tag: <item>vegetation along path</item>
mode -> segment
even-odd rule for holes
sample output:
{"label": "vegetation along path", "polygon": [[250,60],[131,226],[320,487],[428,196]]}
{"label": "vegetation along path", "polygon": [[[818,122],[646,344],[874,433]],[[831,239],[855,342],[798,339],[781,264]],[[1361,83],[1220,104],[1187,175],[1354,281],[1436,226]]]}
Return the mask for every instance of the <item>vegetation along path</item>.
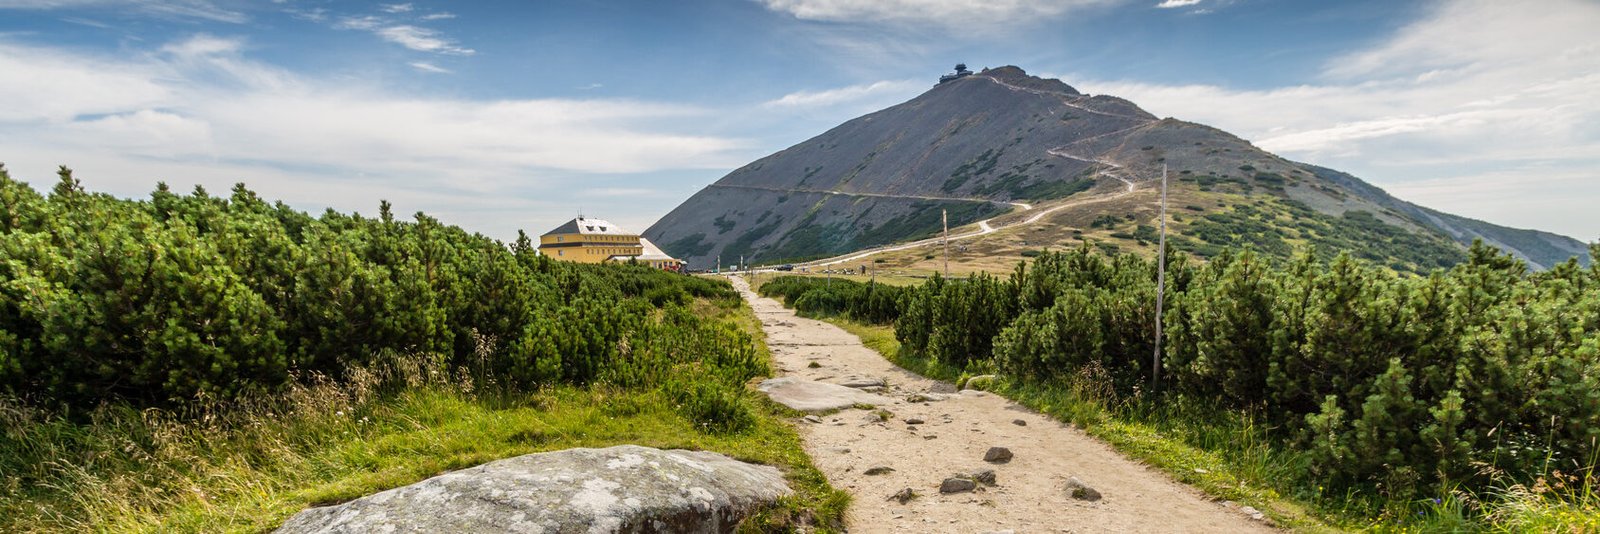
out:
{"label": "vegetation along path", "polygon": [[[743,279],[733,277],[733,283],[751,305],[768,337],[776,374],[807,380],[839,383],[858,378],[882,378],[887,386],[880,394],[896,400],[875,410],[849,409],[800,423],[806,450],[833,485],[855,495],[847,518],[852,532],[1271,532],[1270,527],[1119,455],[1081,431],[992,394],[971,390],[958,393],[953,385],[928,379],[897,367],[844,330],[825,322],[798,317],[777,301],[757,296]],[[940,493],[940,483],[950,476],[993,469],[996,484],[961,493]],[[1103,495],[1098,501],[1074,499],[1065,488],[1073,476]],[[1006,447],[1015,456],[1006,463],[987,463],[984,458],[991,447]],[[918,496],[904,503],[890,497],[908,487]]]}

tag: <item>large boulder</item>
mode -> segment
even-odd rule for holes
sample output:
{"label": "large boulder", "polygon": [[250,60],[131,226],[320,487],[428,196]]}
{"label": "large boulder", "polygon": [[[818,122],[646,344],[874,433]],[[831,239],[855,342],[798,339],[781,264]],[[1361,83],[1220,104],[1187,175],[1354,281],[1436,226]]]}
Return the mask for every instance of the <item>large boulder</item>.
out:
{"label": "large boulder", "polygon": [[797,379],[792,377],[782,377],[765,380],[757,386],[758,390],[768,395],[772,400],[795,410],[812,412],[845,409],[860,403],[873,406],[891,404],[893,399],[841,385]]}
{"label": "large boulder", "polygon": [[598,449],[581,448],[519,456],[433,477],[415,484],[378,493],[338,505],[307,509],[292,517],[277,532],[287,533],[450,532],[604,533],[621,532],[728,532],[753,512],[791,492],[779,469],[746,463],[715,453],[678,450],[663,450],[631,445]]}

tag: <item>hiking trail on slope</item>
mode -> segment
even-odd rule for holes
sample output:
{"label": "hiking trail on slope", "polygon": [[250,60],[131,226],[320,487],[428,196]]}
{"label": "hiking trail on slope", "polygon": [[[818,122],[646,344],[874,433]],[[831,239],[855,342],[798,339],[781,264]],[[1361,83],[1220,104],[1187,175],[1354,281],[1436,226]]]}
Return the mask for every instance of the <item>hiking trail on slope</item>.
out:
{"label": "hiking trail on slope", "polygon": [[[990,393],[969,390],[958,393],[952,384],[925,378],[895,366],[851,334],[826,322],[801,318],[775,300],[756,296],[742,277],[729,278],[752,307],[767,336],[777,376],[839,384],[862,379],[882,378],[886,384],[878,394],[895,400],[876,407],[894,414],[884,422],[871,410],[849,409],[801,420],[797,426],[807,452],[832,485],[855,496],[847,515],[850,532],[1276,532],[1266,523],[1251,519],[1243,510],[1212,501],[1198,491],[1124,457],[1081,430]],[[940,483],[951,476],[993,469],[996,484],[961,493],[940,493]],[[1104,495],[1098,502],[1073,499],[1065,489],[1069,477],[1077,478]],[[985,453],[992,447],[1007,447],[1015,456],[1007,463],[985,463]],[[908,487],[918,496],[903,504],[889,497]],[[910,402],[909,397],[919,394],[941,400]]]}

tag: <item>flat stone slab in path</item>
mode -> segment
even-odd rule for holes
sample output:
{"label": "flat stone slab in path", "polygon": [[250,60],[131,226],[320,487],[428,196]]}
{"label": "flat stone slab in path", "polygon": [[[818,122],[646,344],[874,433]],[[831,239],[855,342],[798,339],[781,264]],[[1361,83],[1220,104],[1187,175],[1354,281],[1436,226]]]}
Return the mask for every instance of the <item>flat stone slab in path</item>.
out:
{"label": "flat stone slab in path", "polygon": [[845,409],[858,404],[882,405],[892,403],[893,399],[869,393],[854,388],[829,383],[797,379],[793,377],[781,377],[762,381],[757,389],[766,394],[774,401],[796,410],[811,412]]}
{"label": "flat stone slab in path", "polygon": [[516,457],[444,474],[407,486],[385,491],[338,505],[307,509],[292,517],[277,532],[281,533],[458,532],[537,532],[552,533],[587,532],[731,532],[747,515],[791,492],[778,468],[741,462],[716,453],[624,445],[601,449],[578,448]]}

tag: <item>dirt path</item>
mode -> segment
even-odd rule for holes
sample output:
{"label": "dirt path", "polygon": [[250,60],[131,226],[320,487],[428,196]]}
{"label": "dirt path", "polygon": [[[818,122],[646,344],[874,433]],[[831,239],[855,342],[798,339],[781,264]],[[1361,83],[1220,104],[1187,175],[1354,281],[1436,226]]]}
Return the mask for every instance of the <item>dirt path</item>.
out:
{"label": "dirt path", "polygon": [[[930,380],[895,367],[849,333],[825,322],[799,318],[774,300],[757,297],[740,277],[731,280],[751,304],[767,335],[778,375],[833,383],[850,376],[886,378],[888,389],[881,393],[897,400],[881,407],[894,415],[883,423],[866,410],[848,409],[822,418],[822,423],[799,423],[806,449],[832,484],[856,496],[848,516],[851,532],[1274,532],[1269,527],[1119,455],[1085,433],[989,393],[967,391],[933,402],[911,403],[905,399],[913,393],[955,393],[953,385]],[[994,469],[998,484],[975,492],[940,494],[938,487],[947,476],[983,469]],[[1063,487],[1069,476],[1078,478],[1105,495],[1099,502],[1070,499]],[[991,446],[1008,447],[1016,457],[1006,464],[988,464],[982,458]],[[908,486],[920,496],[903,505],[888,498]],[[868,476],[864,472],[875,467],[893,468],[891,473]],[[908,425],[909,419],[922,419],[924,424]]]}

